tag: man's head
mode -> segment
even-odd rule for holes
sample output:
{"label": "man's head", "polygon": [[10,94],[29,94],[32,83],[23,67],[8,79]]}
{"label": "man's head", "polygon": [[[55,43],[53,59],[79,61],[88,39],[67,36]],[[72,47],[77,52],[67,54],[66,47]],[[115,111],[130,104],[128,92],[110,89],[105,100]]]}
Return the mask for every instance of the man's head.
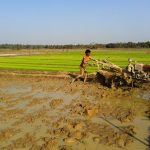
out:
{"label": "man's head", "polygon": [[89,56],[90,56],[91,50],[87,49],[85,52],[86,55]]}

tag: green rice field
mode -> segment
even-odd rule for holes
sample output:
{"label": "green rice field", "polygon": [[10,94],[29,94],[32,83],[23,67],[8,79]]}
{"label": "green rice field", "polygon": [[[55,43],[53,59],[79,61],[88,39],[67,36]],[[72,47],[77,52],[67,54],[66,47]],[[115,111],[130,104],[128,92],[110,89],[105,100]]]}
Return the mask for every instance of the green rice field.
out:
{"label": "green rice field", "polygon": [[[67,52],[50,52],[46,54],[37,55],[23,56],[14,56],[4,57],[0,57],[0,69],[7,70],[31,70],[40,71],[59,72],[57,71],[64,72],[78,72],[79,70],[79,66],[81,62],[82,58],[84,54],[84,51],[71,51]],[[128,63],[128,58],[132,58],[132,59],[137,61],[137,62],[146,64],[150,64],[150,52],[149,50],[135,51],[117,51],[113,50],[115,51],[93,51],[91,54],[92,57],[96,59],[107,59],[120,66],[121,67],[125,67]],[[96,67],[89,67],[86,69],[90,72],[94,72],[96,71]]]}

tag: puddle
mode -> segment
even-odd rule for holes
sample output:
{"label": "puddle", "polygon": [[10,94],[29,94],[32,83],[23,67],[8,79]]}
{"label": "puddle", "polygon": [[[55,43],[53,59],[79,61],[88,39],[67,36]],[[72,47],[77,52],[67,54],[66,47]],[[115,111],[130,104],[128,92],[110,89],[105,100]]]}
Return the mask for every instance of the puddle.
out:
{"label": "puddle", "polygon": [[5,107],[7,105],[2,102],[0,102],[0,107]]}
{"label": "puddle", "polygon": [[26,93],[31,92],[32,88],[29,86],[21,85],[17,85],[19,86],[13,86],[5,88],[1,88],[0,91],[2,95],[3,93],[6,94],[6,93],[9,94],[22,94]]}
{"label": "puddle", "polygon": [[137,97],[145,100],[150,101],[150,91],[145,91],[147,92],[143,92],[139,93]]}
{"label": "puddle", "polygon": [[39,93],[36,92],[32,95],[34,99],[35,98],[39,98],[37,99],[42,98],[48,98],[52,100],[55,99],[63,99],[63,101],[65,105],[69,105],[72,101],[72,100],[79,99],[80,98],[79,93],[76,93],[72,95],[66,94],[67,93],[60,91],[55,92],[57,91],[53,92],[37,92]]}

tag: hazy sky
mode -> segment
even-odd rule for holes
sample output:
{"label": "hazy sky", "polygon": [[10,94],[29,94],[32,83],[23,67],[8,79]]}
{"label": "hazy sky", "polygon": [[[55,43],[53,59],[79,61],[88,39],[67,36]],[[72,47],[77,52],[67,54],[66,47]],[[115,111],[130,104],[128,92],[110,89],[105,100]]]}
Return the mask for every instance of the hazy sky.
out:
{"label": "hazy sky", "polygon": [[150,0],[0,0],[0,43],[11,43],[34,44],[62,44],[95,43],[124,42],[133,41],[135,42],[140,41],[146,41],[150,40]]}

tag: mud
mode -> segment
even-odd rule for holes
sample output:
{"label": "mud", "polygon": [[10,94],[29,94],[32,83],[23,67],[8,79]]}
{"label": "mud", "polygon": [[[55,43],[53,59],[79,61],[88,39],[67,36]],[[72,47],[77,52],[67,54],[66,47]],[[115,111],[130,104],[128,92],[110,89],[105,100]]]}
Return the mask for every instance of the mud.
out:
{"label": "mud", "polygon": [[85,84],[81,81],[70,84],[71,78],[58,78],[35,76],[37,77],[9,75],[1,75],[0,78],[0,149],[5,150],[19,149],[30,150],[80,150],[84,149],[89,150],[100,150],[98,149],[115,150],[125,149],[132,150],[149,149],[149,140],[150,132],[149,134],[150,122],[149,117],[150,103],[149,99],[150,89],[150,84],[146,84],[142,88],[138,89],[122,90],[124,89],[110,89],[103,86],[93,80]]}

